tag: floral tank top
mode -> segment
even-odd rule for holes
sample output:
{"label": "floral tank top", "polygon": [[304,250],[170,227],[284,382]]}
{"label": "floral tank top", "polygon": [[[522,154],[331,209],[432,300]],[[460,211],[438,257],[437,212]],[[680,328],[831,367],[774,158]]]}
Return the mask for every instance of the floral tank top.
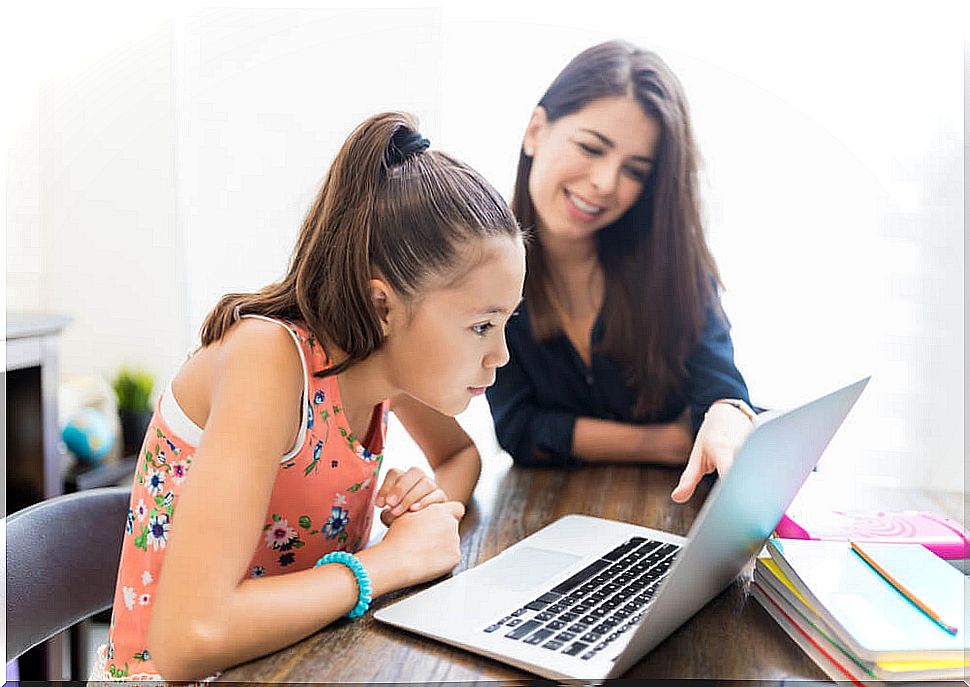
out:
{"label": "floral tank top", "polygon": [[[336,378],[313,375],[331,364],[322,347],[302,324],[259,317],[286,327],[299,349],[304,372],[303,421],[293,449],[281,459],[259,543],[252,556],[246,575],[254,578],[308,569],[325,553],[341,550],[354,552],[368,542],[387,423],[387,401],[374,408],[367,437],[361,442],[351,431],[343,413]],[[154,413],[139,454],[128,511],[107,645],[101,648],[91,680],[161,680],[150,655],[147,638],[156,585],[164,560],[171,528],[177,523],[179,496],[186,480],[191,479],[194,455],[202,430],[191,423],[175,402],[169,385]]]}

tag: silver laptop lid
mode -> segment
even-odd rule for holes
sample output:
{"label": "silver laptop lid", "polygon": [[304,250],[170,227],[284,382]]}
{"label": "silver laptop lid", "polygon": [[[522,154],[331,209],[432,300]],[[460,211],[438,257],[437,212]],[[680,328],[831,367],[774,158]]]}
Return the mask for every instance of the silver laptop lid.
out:
{"label": "silver laptop lid", "polygon": [[732,582],[751,558],[756,555],[790,504],[870,379],[866,378],[806,404],[768,419],[754,428],[740,449],[731,468],[715,485],[687,535],[689,541],[681,551],[644,619],[621,654],[617,657],[609,677],[618,676],[665,638]]}

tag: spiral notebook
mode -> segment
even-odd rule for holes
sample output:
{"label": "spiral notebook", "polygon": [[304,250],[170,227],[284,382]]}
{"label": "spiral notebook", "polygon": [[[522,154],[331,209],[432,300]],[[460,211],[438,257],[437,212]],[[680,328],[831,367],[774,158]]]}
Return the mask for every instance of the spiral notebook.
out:
{"label": "spiral notebook", "polygon": [[970,533],[958,522],[941,514],[923,511],[855,511],[843,510],[823,511],[807,506],[799,506],[796,501],[774,529],[778,537],[788,539],[853,540],[859,542],[884,542],[921,544],[943,559],[970,559]]}

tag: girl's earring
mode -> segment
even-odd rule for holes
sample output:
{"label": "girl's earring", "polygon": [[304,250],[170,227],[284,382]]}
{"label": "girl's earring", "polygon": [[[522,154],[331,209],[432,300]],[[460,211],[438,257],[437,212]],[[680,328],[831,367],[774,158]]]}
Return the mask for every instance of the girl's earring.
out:
{"label": "girl's earring", "polygon": [[534,154],[534,149],[530,146],[523,146],[523,151],[525,155],[526,156],[531,158]]}

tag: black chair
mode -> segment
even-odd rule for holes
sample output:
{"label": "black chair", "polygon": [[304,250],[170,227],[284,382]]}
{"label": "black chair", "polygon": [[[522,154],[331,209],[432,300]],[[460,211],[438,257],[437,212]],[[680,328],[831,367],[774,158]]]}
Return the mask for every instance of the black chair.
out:
{"label": "black chair", "polygon": [[73,625],[112,605],[130,494],[128,486],[93,489],[48,499],[11,514],[5,518],[6,540],[6,611],[7,629],[6,662],[11,660]]}

